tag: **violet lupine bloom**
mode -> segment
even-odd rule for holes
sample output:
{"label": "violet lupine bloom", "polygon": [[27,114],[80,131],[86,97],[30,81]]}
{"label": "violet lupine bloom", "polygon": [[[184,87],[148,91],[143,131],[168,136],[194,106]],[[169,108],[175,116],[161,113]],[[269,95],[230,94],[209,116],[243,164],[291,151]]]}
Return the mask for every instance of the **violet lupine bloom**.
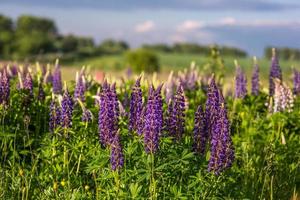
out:
{"label": "violet lupine bloom", "polygon": [[40,81],[38,87],[38,100],[40,101],[44,101],[45,99],[45,94],[42,81]]}
{"label": "violet lupine bloom", "polygon": [[227,168],[231,167],[232,163],[234,159],[234,150],[233,145],[230,134],[230,126],[228,118],[227,111],[225,105],[225,101],[223,96],[221,92],[218,90],[219,95],[218,93],[219,98],[216,103],[219,106],[215,109],[217,109],[217,113],[215,122],[213,123],[211,128],[212,128],[211,132],[212,132],[210,145],[211,145],[210,149],[211,153],[208,166],[208,171],[213,172],[217,175],[219,174]]}
{"label": "violet lupine bloom", "polygon": [[83,122],[87,122],[87,123],[92,121],[92,115],[91,111],[85,108],[84,109],[82,115],[82,120]]}
{"label": "violet lupine bloom", "polygon": [[86,87],[85,80],[83,75],[79,75],[77,72],[76,77],[76,84],[74,94],[74,98],[77,99],[77,98],[84,102],[85,100],[85,93]]}
{"label": "violet lupine bloom", "polygon": [[207,124],[206,121],[205,114],[201,105],[199,105],[195,114],[194,127],[193,134],[194,132],[193,140],[194,138],[193,147],[193,151],[202,155],[206,154],[205,153],[207,140],[208,138],[208,132],[206,128]]}
{"label": "violet lupine bloom", "polygon": [[111,86],[105,81],[102,86],[102,91],[100,95],[100,106],[98,120],[98,125],[99,137],[101,145],[104,147],[108,146],[118,130],[119,110],[119,106],[116,92],[115,88],[115,84]]}
{"label": "violet lupine bloom", "polygon": [[275,86],[274,79],[278,78],[281,82],[282,80],[282,72],[280,67],[278,58],[276,52],[275,48],[272,49],[272,54],[271,67],[269,77],[269,95],[272,96],[273,96],[275,88]]}
{"label": "violet lupine bloom", "polygon": [[162,107],[161,88],[163,86],[159,86],[155,91],[152,85],[149,89],[148,101],[147,102],[144,119],[144,126],[143,130],[144,134],[144,147],[146,152],[149,153],[154,153],[158,150],[160,131],[161,133],[163,123],[162,120]]}
{"label": "violet lupine bloom", "polygon": [[293,81],[293,93],[296,95],[300,95],[300,72],[298,70],[294,69],[294,73],[292,74],[294,74]]}
{"label": "violet lupine bloom", "polygon": [[54,132],[55,128],[57,128],[60,124],[61,110],[59,106],[57,106],[57,104],[54,99],[53,97],[50,104],[50,111],[49,126],[49,130],[52,134]]}
{"label": "violet lupine bloom", "polygon": [[113,172],[114,171],[118,170],[122,168],[124,164],[124,157],[122,147],[120,141],[120,137],[118,133],[112,138],[111,145],[111,152],[110,161]]}
{"label": "violet lupine bloom", "polygon": [[61,126],[64,128],[71,128],[72,124],[72,119],[73,105],[73,101],[71,96],[67,88],[66,87],[62,98],[61,105],[61,119],[60,117],[61,122]]}
{"label": "violet lupine bloom", "polygon": [[236,68],[235,85],[235,97],[238,98],[244,98],[247,94],[247,80],[245,75],[238,64],[236,62]]}
{"label": "violet lupine bloom", "polygon": [[60,66],[57,64],[55,68],[54,73],[52,79],[53,90],[54,94],[61,94],[62,92],[62,84],[61,73]]}
{"label": "violet lupine bloom", "polygon": [[143,107],[142,98],[142,92],[140,83],[141,77],[139,77],[136,81],[136,82],[132,90],[130,101],[130,105],[129,122],[129,130],[132,131],[137,131],[138,129],[139,124],[141,123],[142,111]]}
{"label": "violet lupine bloom", "polygon": [[168,111],[167,129],[168,129],[170,135],[174,137],[176,140],[180,140],[182,137],[184,132],[185,122],[185,100],[183,92],[183,89],[181,85],[179,85],[177,89],[176,93],[172,99],[169,104]]}
{"label": "violet lupine bloom", "polygon": [[10,94],[10,82],[9,77],[5,68],[2,73],[0,71],[0,104],[8,105]]}
{"label": "violet lupine bloom", "polygon": [[252,95],[253,95],[257,96],[259,93],[259,67],[256,60],[256,57],[254,57],[254,67],[252,75],[252,80],[251,78],[252,83],[252,87],[251,91]]}
{"label": "violet lupine bloom", "polygon": [[32,78],[30,73],[28,72],[26,75],[25,79],[24,80],[23,85],[24,89],[28,90],[31,96],[33,96],[33,83]]}

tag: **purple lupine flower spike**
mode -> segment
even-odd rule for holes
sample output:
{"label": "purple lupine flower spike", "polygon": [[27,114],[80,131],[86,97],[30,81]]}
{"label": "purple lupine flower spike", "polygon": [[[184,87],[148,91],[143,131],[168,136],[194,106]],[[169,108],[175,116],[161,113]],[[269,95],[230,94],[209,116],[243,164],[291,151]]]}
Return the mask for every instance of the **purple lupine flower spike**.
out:
{"label": "purple lupine flower spike", "polygon": [[61,105],[61,126],[64,128],[71,128],[72,126],[72,121],[73,105],[73,101],[71,95],[70,95],[68,90],[65,84],[65,90],[62,98]]}
{"label": "purple lupine flower spike", "polygon": [[1,73],[0,85],[0,89],[1,95],[0,93],[1,98],[1,102],[0,103],[6,105],[10,104],[9,103],[10,91],[10,80],[6,69],[4,69],[2,74],[1,72],[0,75]]}
{"label": "purple lupine flower spike", "polygon": [[45,100],[45,91],[44,90],[42,81],[40,79],[38,87],[38,100],[42,102],[43,101]]}
{"label": "purple lupine flower spike", "polygon": [[225,101],[223,96],[221,92],[218,90],[219,95],[218,93],[219,98],[216,103],[218,105],[216,109],[217,109],[217,113],[215,122],[213,123],[211,129],[212,127],[211,133],[212,131],[211,142],[211,152],[208,167],[208,171],[214,172],[217,176],[219,174],[227,168],[231,166],[234,159],[234,150],[233,145],[230,134],[230,125],[229,123],[227,111],[225,105]]}
{"label": "purple lupine flower spike", "polygon": [[83,75],[79,75],[78,71],[76,74],[76,84],[74,94],[74,98],[79,99],[82,101],[85,101],[85,92],[86,88],[84,76]]}
{"label": "purple lupine flower spike", "polygon": [[185,123],[185,97],[184,99],[183,89],[181,85],[179,85],[177,89],[176,93],[171,100],[168,107],[168,113],[167,128],[170,135],[174,137],[177,141],[181,139],[183,135],[184,131]]}
{"label": "purple lupine flower spike", "polygon": [[129,121],[129,130],[132,131],[137,131],[138,129],[139,124],[141,123],[142,111],[143,107],[142,96],[142,92],[140,83],[141,77],[139,77],[136,81],[136,82],[132,90],[130,102],[130,106]]}
{"label": "purple lupine flower spike", "polygon": [[24,89],[28,90],[30,95],[33,96],[33,83],[31,75],[29,72],[27,72],[26,77],[25,77],[23,85]]}
{"label": "purple lupine flower spike", "polygon": [[162,120],[162,109],[161,86],[158,87],[155,91],[152,85],[149,90],[149,92],[147,104],[145,112],[144,121],[144,126],[143,130],[144,134],[144,147],[146,152],[149,153],[154,153],[158,150],[159,142],[159,138],[163,123]]}
{"label": "purple lupine flower spike", "polygon": [[110,160],[111,166],[113,171],[119,170],[123,167],[124,163],[124,157],[122,147],[120,141],[120,137],[118,133],[112,138],[111,145],[111,153]]}
{"label": "purple lupine flower spike", "polygon": [[195,114],[194,129],[193,131],[194,135],[193,140],[194,138],[193,147],[193,151],[202,155],[206,154],[205,153],[207,142],[208,137],[208,133],[206,127],[207,123],[206,122],[205,114],[201,105],[199,105]]}
{"label": "purple lupine flower spike", "polygon": [[281,82],[282,80],[282,72],[280,67],[278,58],[276,52],[275,48],[273,48],[272,51],[272,56],[271,67],[269,77],[269,95],[272,96],[273,96],[275,88],[275,86],[274,79],[278,78]]}
{"label": "purple lupine flower spike", "polygon": [[293,93],[296,95],[300,95],[300,72],[298,70],[294,69],[293,72],[294,76],[293,77]]}
{"label": "purple lupine flower spike", "polygon": [[256,57],[253,58],[254,62],[254,67],[252,75],[252,80],[251,78],[252,83],[252,87],[251,91],[252,95],[253,95],[257,96],[259,93],[259,66],[258,66]]}
{"label": "purple lupine flower spike", "polygon": [[238,98],[244,98],[247,94],[247,80],[245,75],[238,64],[236,60],[235,62],[236,68],[235,85],[235,97]]}
{"label": "purple lupine flower spike", "polygon": [[77,99],[78,102],[81,107],[83,112],[82,115],[82,122],[83,122],[87,123],[92,121],[93,116],[91,111],[85,107],[80,99]]}
{"label": "purple lupine flower spike", "polygon": [[55,128],[56,128],[60,125],[61,109],[57,104],[54,98],[54,95],[52,95],[52,99],[50,105],[49,127],[49,131],[52,133],[54,132]]}
{"label": "purple lupine flower spike", "polygon": [[61,72],[60,67],[58,63],[58,61],[56,61],[55,68],[52,80],[53,90],[54,94],[61,94],[62,92],[62,83]]}

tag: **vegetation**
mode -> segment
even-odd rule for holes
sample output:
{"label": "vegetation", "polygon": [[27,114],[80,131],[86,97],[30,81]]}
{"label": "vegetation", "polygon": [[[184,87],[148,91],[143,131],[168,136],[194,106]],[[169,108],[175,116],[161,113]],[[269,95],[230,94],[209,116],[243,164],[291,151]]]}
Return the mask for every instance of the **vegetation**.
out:
{"label": "vegetation", "polygon": [[126,60],[129,65],[134,71],[139,72],[145,71],[146,72],[154,72],[159,71],[160,66],[159,63],[158,57],[152,51],[144,49],[137,49],[139,50],[131,51],[127,52],[126,56]]}

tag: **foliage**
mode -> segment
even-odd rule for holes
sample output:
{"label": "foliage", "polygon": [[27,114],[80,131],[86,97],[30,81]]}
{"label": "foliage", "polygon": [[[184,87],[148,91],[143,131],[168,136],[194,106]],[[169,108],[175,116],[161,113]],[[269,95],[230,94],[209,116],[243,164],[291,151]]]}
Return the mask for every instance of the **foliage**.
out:
{"label": "foliage", "polygon": [[129,65],[135,70],[133,71],[139,72],[143,71],[148,72],[152,72],[159,71],[160,67],[158,58],[155,53],[149,50],[143,49],[137,49],[139,50],[131,51],[127,52],[126,56],[126,60]]}

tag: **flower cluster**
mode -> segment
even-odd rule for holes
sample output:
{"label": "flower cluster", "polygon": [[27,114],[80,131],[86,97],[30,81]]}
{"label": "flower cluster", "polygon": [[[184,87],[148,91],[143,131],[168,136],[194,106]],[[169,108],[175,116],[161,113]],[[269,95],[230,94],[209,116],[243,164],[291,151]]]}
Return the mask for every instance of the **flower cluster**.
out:
{"label": "flower cluster", "polygon": [[294,88],[293,86],[293,91],[295,95],[300,95],[300,72],[298,70],[294,69],[294,70],[293,74],[294,73],[293,82]]}
{"label": "flower cluster", "polygon": [[252,76],[252,80],[251,78],[252,83],[252,87],[251,91],[252,95],[253,95],[257,96],[259,93],[259,67],[256,60],[256,57],[254,57],[254,66]]}
{"label": "flower cluster", "polygon": [[247,80],[245,75],[238,64],[236,62],[236,68],[235,85],[235,97],[238,98],[244,98],[247,94]]}
{"label": "flower cluster", "polygon": [[1,72],[0,73],[0,104],[7,105],[9,104],[10,90],[10,82],[9,77],[7,73],[7,70],[5,69]]}
{"label": "flower cluster", "polygon": [[100,142],[103,147],[105,147],[109,145],[116,134],[118,130],[119,114],[119,104],[115,88],[115,84],[111,85],[109,84],[105,81],[102,86],[102,91],[100,95],[100,99],[99,106],[100,106],[98,120],[98,126],[99,136]]}
{"label": "flower cluster", "polygon": [[282,81],[282,74],[278,59],[275,49],[273,47],[272,52],[272,58],[270,71],[269,78],[269,95],[272,96],[273,96],[275,88],[274,78],[275,79],[280,79],[278,80]]}
{"label": "flower cluster", "polygon": [[193,151],[202,155],[204,155],[206,147],[207,140],[208,136],[208,132],[206,128],[207,124],[206,121],[205,114],[201,105],[199,105],[196,112],[195,113],[194,125],[193,134],[194,134],[193,139],[194,140],[193,145]]}
{"label": "flower cluster", "polygon": [[54,98],[54,96],[53,96],[50,104],[49,125],[49,130],[52,134],[56,128],[60,125],[61,110],[60,108],[57,104]]}
{"label": "flower cluster", "polygon": [[167,127],[169,134],[177,140],[180,140],[182,137],[184,132],[185,122],[185,98],[183,93],[183,89],[181,85],[179,85],[177,89],[176,93],[171,100],[168,106],[168,112]]}
{"label": "flower cluster", "polygon": [[124,157],[121,144],[120,141],[120,137],[118,133],[112,138],[111,147],[111,152],[110,161],[113,172],[114,171],[118,170],[123,167],[124,163]]}
{"label": "flower cluster", "polygon": [[294,104],[294,97],[290,88],[279,80],[280,79],[275,79],[274,81],[275,85],[274,96],[274,102],[273,109],[269,108],[270,112],[272,109],[274,113],[275,112],[286,111],[291,112]]}
{"label": "flower cluster", "polygon": [[139,126],[141,126],[142,111],[143,109],[142,95],[141,84],[140,86],[141,77],[139,77],[136,81],[136,82],[132,90],[130,101],[130,105],[129,122],[129,130],[132,131],[137,131]]}
{"label": "flower cluster", "polygon": [[74,94],[74,98],[76,99],[80,99],[81,101],[85,101],[85,95],[86,87],[86,83],[84,75],[82,74],[79,75],[78,71],[76,74],[76,84]]}
{"label": "flower cluster", "polygon": [[73,100],[70,94],[69,93],[68,89],[65,86],[65,90],[64,93],[62,97],[61,104],[61,126],[64,128],[71,128],[72,124],[72,120],[73,106]]}
{"label": "flower cluster", "polygon": [[148,99],[145,112],[144,121],[144,126],[143,130],[144,136],[144,143],[145,151],[148,153],[155,153],[158,149],[159,143],[159,139],[163,125],[163,113],[161,91],[162,85],[161,85],[155,90],[153,86],[152,85],[149,89]]}
{"label": "flower cluster", "polygon": [[23,88],[28,91],[29,91],[30,96],[33,96],[33,83],[32,78],[30,72],[27,72],[26,76],[23,82]]}

